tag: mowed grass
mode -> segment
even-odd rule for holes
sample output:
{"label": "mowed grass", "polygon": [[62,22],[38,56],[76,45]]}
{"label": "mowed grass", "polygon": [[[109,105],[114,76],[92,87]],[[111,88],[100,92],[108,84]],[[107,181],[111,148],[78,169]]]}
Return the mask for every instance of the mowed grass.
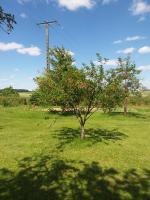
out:
{"label": "mowed grass", "polygon": [[48,113],[39,108],[34,110],[28,107],[5,108],[1,107],[0,110],[0,186],[0,199],[27,200],[42,200],[51,199],[55,200],[72,199],[107,200],[133,199],[146,200],[150,199],[150,187],[149,183],[150,177],[150,108],[142,107],[131,109],[129,115],[125,116],[121,113],[117,112],[110,115],[104,114],[100,112],[95,113],[89,120],[86,125],[87,137],[82,141],[79,136],[79,124],[76,118],[72,115],[68,115],[64,116],[56,114]]}

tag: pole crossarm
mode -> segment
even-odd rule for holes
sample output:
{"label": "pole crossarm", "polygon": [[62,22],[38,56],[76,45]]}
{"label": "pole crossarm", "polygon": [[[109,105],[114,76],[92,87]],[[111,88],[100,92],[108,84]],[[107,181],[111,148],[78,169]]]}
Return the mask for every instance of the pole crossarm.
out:
{"label": "pole crossarm", "polygon": [[44,21],[40,23],[37,23],[37,25],[44,25],[48,24],[50,24],[48,25],[53,24],[58,22],[55,20],[51,21]]}

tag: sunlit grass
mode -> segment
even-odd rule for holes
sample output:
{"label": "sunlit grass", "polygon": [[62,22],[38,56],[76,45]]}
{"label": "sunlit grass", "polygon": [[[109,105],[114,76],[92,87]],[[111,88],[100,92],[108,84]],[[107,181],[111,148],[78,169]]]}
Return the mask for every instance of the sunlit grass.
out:
{"label": "sunlit grass", "polygon": [[[131,168],[136,168],[141,169],[146,167],[150,167],[150,161],[149,157],[150,153],[150,110],[145,108],[138,109],[138,113],[136,112],[125,117],[120,113],[116,113],[111,115],[107,115],[100,112],[97,113],[87,122],[86,129],[98,129],[95,142],[87,137],[85,141],[81,141],[77,133],[74,138],[73,131],[78,131],[79,125],[74,116],[61,116],[31,109],[26,107],[20,107],[16,108],[0,108],[1,115],[0,116],[0,167],[4,167],[13,168],[17,166],[17,161],[25,157],[44,152],[58,151],[60,156],[68,159],[81,160],[88,162],[96,161],[105,167],[114,167],[120,170]],[[109,131],[115,130],[123,134],[118,138],[110,139],[106,136],[101,136],[103,128]],[[67,135],[66,137],[61,135],[61,130],[66,130]],[[62,144],[61,151],[57,148],[61,142]]]}
{"label": "sunlit grass", "polygon": [[[0,197],[4,200],[15,200],[24,199],[40,200],[55,199],[53,200],[73,199],[72,192],[76,192],[76,199],[93,199],[97,200],[101,197],[102,200],[106,200],[109,192],[113,200],[124,200],[137,199],[137,195],[140,200],[144,200],[149,198],[148,183],[149,185],[150,153],[150,109],[145,107],[130,109],[131,112],[126,116],[119,112],[114,113],[110,115],[98,112],[87,122],[86,129],[86,136],[85,140],[81,140],[79,136],[79,125],[76,119],[73,115],[64,116],[56,114],[48,113],[42,109],[25,107],[8,108],[0,107]],[[80,184],[86,183],[86,180],[90,185],[91,190],[88,189],[88,185],[82,188]],[[62,184],[66,189],[67,193],[63,191]],[[105,182],[99,182],[99,181],[105,177]]]}

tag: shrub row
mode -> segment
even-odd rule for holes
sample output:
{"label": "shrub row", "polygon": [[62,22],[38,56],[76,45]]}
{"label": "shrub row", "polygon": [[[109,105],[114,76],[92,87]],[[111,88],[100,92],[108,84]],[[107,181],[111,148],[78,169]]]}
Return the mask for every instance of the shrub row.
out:
{"label": "shrub row", "polygon": [[[0,96],[0,105],[7,107],[7,106],[11,106],[14,107],[12,106],[27,105],[46,105],[46,104],[40,101],[39,95],[35,93],[36,94],[34,94],[29,98],[18,97],[10,96]],[[150,95],[146,96],[135,96],[130,98],[130,105],[138,106],[143,105],[149,105],[150,107]]]}
{"label": "shrub row", "polygon": [[17,96],[19,97],[15,97],[11,96],[13,97],[9,96],[0,96],[0,105],[4,106],[5,107],[13,106],[12,107],[14,106],[25,105],[29,104],[28,103],[28,102],[26,98],[24,98]]}
{"label": "shrub row", "polygon": [[133,105],[149,105],[150,107],[150,95],[146,95],[148,96],[135,96],[130,98],[130,104]]}

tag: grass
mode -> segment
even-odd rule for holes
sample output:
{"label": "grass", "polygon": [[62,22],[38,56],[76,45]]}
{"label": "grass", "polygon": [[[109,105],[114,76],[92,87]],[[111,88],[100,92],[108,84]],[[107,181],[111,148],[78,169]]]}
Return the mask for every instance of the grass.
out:
{"label": "grass", "polygon": [[86,126],[87,138],[82,142],[79,137],[79,125],[75,117],[71,115],[65,116],[54,114],[49,114],[38,109],[31,109],[27,107],[6,108],[0,107],[0,176],[0,199],[5,200],[68,200],[70,199],[81,200],[146,200],[150,199],[150,119],[150,108],[144,107],[139,107],[132,109],[128,116],[123,116],[120,112],[109,115],[98,112],[89,120]]}

